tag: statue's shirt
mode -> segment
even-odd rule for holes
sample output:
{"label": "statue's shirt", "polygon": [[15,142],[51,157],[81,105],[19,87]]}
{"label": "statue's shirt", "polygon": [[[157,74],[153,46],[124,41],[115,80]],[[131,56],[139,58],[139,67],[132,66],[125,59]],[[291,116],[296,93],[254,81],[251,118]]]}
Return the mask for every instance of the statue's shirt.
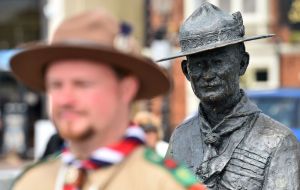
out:
{"label": "statue's shirt", "polygon": [[299,181],[300,179],[300,146],[297,140],[290,130],[286,127],[260,112],[256,105],[251,102],[244,94],[240,101],[231,112],[220,123],[215,126],[210,126],[203,115],[201,105],[198,114],[184,122],[176,128],[171,138],[168,155],[179,161],[183,162],[198,175],[199,179],[208,185],[211,189],[226,190],[257,190],[264,189],[289,190],[300,189]]}

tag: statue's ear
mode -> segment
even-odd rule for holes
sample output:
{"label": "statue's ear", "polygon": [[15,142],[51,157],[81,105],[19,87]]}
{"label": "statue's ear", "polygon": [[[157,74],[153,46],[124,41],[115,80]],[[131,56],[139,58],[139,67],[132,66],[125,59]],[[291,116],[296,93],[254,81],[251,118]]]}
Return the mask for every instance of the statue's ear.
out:
{"label": "statue's ear", "polygon": [[181,65],[182,71],[184,74],[186,78],[186,79],[190,81],[190,77],[188,73],[187,66],[187,60],[182,60]]}
{"label": "statue's ear", "polygon": [[244,52],[242,56],[241,62],[240,64],[240,68],[239,75],[241,76],[245,74],[243,73],[245,73],[249,63],[249,54],[246,52]]}

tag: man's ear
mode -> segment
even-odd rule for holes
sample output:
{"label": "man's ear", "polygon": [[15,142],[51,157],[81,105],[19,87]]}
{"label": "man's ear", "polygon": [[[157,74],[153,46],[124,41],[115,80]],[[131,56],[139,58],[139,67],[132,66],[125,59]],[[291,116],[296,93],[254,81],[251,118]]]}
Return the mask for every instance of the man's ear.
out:
{"label": "man's ear", "polygon": [[187,66],[187,62],[188,64],[187,60],[182,60],[181,65],[182,71],[184,74],[186,78],[186,79],[190,81],[190,77],[188,73]]}
{"label": "man's ear", "polygon": [[121,88],[122,92],[121,93],[124,101],[129,102],[127,103],[132,102],[137,94],[140,87],[139,80],[134,76],[129,75],[129,76],[124,77],[121,81]]}
{"label": "man's ear", "polygon": [[242,56],[241,62],[240,64],[240,68],[239,75],[241,76],[245,74],[243,73],[245,73],[249,63],[249,54],[246,52],[244,52]]}

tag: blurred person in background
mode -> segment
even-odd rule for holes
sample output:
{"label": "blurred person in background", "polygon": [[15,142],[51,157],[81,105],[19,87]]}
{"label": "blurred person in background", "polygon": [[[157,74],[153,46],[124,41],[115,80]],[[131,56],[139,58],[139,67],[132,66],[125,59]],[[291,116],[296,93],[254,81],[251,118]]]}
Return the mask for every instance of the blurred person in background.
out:
{"label": "blurred person in background", "polygon": [[141,111],[134,115],[133,122],[140,126],[145,131],[146,135],[146,144],[151,148],[155,150],[160,156],[165,157],[168,147],[168,143],[162,140],[164,135],[163,130],[161,126],[161,121],[159,117],[152,113],[147,111]]}
{"label": "blurred person in background", "polygon": [[11,68],[16,77],[27,86],[38,91],[46,93],[50,117],[56,127],[59,134],[65,141],[65,146],[61,154],[55,155],[39,162],[26,169],[16,180],[12,188],[14,190],[31,190],[35,189],[52,190],[76,190],[99,189],[113,190],[120,189],[136,190],[145,189],[153,190],[188,189],[204,189],[203,185],[199,184],[194,176],[187,169],[170,159],[164,160],[153,151],[144,146],[145,134],[141,128],[131,123],[129,118],[131,105],[135,100],[151,98],[165,93],[169,90],[170,82],[160,68],[150,60],[141,56],[132,42],[128,40],[128,44],[124,46],[116,42],[120,34],[120,23],[112,16],[103,10],[92,10],[77,15],[67,19],[60,24],[49,44],[27,49],[14,56],[11,60]]}

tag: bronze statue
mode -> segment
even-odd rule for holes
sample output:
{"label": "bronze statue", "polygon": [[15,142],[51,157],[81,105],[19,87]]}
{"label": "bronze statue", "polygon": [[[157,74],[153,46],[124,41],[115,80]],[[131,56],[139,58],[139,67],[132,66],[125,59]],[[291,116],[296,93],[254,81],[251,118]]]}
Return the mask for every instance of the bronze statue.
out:
{"label": "bronze statue", "polygon": [[201,5],[182,25],[179,36],[182,51],[175,55],[158,61],[184,56],[188,59],[182,61],[182,71],[190,82],[194,92],[200,101],[198,114],[185,121],[176,128],[171,137],[168,155],[186,164],[211,190],[291,190],[300,189],[300,176],[299,172],[300,160],[300,146],[292,132],[285,126],[262,113],[255,104],[250,101],[239,85],[239,77],[245,73],[249,60],[249,55],[245,50],[244,41],[253,40],[273,36],[271,35],[264,35],[248,37],[244,36],[244,26],[240,12],[232,14],[225,13],[217,7],[207,2]]}

